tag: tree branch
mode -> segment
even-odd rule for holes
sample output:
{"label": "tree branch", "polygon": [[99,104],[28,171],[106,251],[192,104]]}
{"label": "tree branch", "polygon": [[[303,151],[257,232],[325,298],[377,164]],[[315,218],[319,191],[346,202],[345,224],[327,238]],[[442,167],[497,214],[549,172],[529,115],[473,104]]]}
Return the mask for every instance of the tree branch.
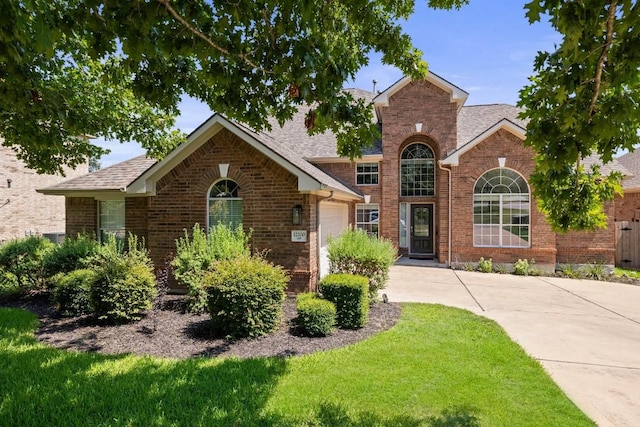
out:
{"label": "tree branch", "polygon": [[615,18],[615,13],[617,4],[617,0],[612,0],[609,6],[607,21],[607,30],[605,43],[601,54],[598,60],[596,68],[596,73],[594,81],[595,86],[594,91],[589,108],[589,122],[594,114],[597,106],[597,99],[599,95],[601,86],[603,69],[611,46],[613,42],[613,34]]}
{"label": "tree branch", "polygon": [[216,50],[227,56],[235,56],[242,60],[245,63],[255,69],[268,73],[268,71],[259,66],[250,59],[250,58],[243,54],[235,54],[214,42],[213,40],[189,23],[171,6],[170,1],[172,0],[157,0],[160,4],[164,6],[169,13],[173,17],[192,33]]}

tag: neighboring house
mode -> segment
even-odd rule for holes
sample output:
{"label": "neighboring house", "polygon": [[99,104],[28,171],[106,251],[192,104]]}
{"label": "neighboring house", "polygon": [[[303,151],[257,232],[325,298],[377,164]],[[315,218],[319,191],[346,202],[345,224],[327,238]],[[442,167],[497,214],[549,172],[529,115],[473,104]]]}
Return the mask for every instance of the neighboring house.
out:
{"label": "neighboring house", "polygon": [[[67,210],[67,234],[89,231],[122,233],[129,231],[144,237],[156,264],[175,249],[175,241],[196,223],[209,226],[220,221],[253,230],[251,243],[255,250],[269,249],[268,258],[292,272],[291,290],[313,289],[319,276],[327,273],[326,240],[351,225],[392,240],[402,255],[433,259],[445,265],[476,261],[481,257],[492,258],[495,263],[512,263],[519,259],[534,260],[539,267],[553,269],[557,263],[614,262],[614,227],[592,233],[554,234],[532,198],[528,179],[534,167],[532,150],[524,146],[525,123],[518,118],[518,108],[507,105],[464,106],[468,93],[431,72],[425,80],[402,79],[380,94],[352,89],[353,95],[372,100],[383,137],[354,162],[338,157],[334,135],[307,136],[303,110],[282,128],[276,124],[270,133],[258,133],[215,114],[190,135],[186,141],[160,162],[141,157],[40,190],[44,194],[65,195]],[[613,214],[614,203],[607,206],[608,214]]]}
{"label": "neighboring house", "polygon": [[55,175],[42,175],[29,168],[18,158],[12,149],[1,145],[3,141],[0,137],[0,218],[0,242],[29,235],[44,235],[56,241],[65,234],[65,205],[64,200],[53,198],[37,193],[35,189],[53,185],[68,179],[86,174],[89,166],[84,165],[74,170],[69,168],[65,169],[66,177]]}
{"label": "neighboring house", "polygon": [[631,153],[627,153],[616,160],[629,171],[632,175],[626,177],[623,182],[624,196],[616,198],[615,205],[615,222],[626,221],[640,222],[640,149]]}

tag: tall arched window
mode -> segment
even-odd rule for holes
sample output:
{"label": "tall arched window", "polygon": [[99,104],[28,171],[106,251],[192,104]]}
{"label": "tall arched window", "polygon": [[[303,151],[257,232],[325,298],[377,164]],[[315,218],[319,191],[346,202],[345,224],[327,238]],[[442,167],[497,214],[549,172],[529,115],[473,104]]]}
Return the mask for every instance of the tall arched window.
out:
{"label": "tall arched window", "polygon": [[242,199],[238,196],[239,186],[235,181],[228,179],[223,179],[214,183],[211,188],[208,195],[208,227],[216,226],[222,224],[229,226],[234,229],[242,224],[242,214],[243,208]]}
{"label": "tall arched window", "polygon": [[497,168],[484,173],[477,181],[474,188],[473,202],[474,214],[474,246],[503,247],[530,247],[530,194],[527,182],[520,174],[512,170],[504,168]]}
{"label": "tall arched window", "polygon": [[403,151],[401,157],[401,196],[431,196],[435,195],[435,167],[434,154],[430,147],[424,144],[419,143],[415,143],[406,147]]}

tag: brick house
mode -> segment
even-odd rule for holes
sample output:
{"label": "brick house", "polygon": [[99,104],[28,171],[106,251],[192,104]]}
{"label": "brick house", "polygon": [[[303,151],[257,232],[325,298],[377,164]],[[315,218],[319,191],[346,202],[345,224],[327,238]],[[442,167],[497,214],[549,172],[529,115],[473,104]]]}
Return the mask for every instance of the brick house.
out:
{"label": "brick house", "polygon": [[252,246],[257,250],[268,248],[271,260],[292,272],[291,291],[313,288],[319,277],[327,272],[326,251],[327,236],[336,235],[350,225],[390,239],[404,256],[432,259],[446,265],[477,261],[480,257],[491,258],[497,263],[512,263],[521,258],[534,259],[538,266],[552,270],[557,263],[601,262],[613,265],[615,252],[613,227],[593,233],[555,234],[537,209],[527,180],[533,169],[533,151],[523,145],[526,124],[518,118],[518,108],[504,104],[465,106],[468,93],[431,72],[425,80],[415,81],[405,77],[379,94],[353,89],[353,95],[371,100],[383,135],[355,163],[337,155],[334,135],[307,136],[303,110],[281,128],[275,123],[271,132],[261,134],[215,114],[190,135],[188,140],[159,163],[142,156],[70,181],[39,190],[45,194],[66,196],[67,234],[89,231],[123,233],[127,230],[144,237],[156,264],[175,249],[175,241],[196,223],[210,225],[220,221],[253,229]]}
{"label": "brick house", "polygon": [[65,168],[66,178],[58,175],[40,174],[33,170],[26,167],[23,161],[18,159],[15,152],[9,147],[1,146],[4,139],[0,138],[0,215],[2,219],[0,223],[0,242],[29,235],[45,235],[55,241],[65,233],[65,200],[53,198],[37,193],[35,189],[54,185],[67,179],[87,174],[88,170],[88,163],[75,169]]}

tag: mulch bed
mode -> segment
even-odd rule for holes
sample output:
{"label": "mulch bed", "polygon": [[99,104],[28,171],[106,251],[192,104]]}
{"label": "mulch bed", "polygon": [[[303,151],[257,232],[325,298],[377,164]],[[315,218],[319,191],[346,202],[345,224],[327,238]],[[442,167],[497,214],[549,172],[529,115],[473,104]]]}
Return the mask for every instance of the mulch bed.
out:
{"label": "mulch bed", "polygon": [[379,303],[371,307],[368,325],[355,331],[338,329],[328,337],[312,338],[301,336],[295,325],[296,310],[294,298],[287,298],[284,305],[284,315],[280,328],[269,336],[253,339],[229,339],[212,337],[208,325],[210,316],[185,313],[183,297],[172,295],[166,296],[161,310],[149,312],[141,321],[117,326],[104,325],[87,316],[72,318],[60,317],[51,306],[45,294],[3,303],[0,305],[24,308],[34,312],[40,318],[40,328],[34,333],[37,339],[52,346],[63,349],[106,354],[119,354],[128,353],[178,359],[201,357],[231,356],[241,358],[296,356],[350,345],[394,326],[400,315],[400,305],[393,303]]}

